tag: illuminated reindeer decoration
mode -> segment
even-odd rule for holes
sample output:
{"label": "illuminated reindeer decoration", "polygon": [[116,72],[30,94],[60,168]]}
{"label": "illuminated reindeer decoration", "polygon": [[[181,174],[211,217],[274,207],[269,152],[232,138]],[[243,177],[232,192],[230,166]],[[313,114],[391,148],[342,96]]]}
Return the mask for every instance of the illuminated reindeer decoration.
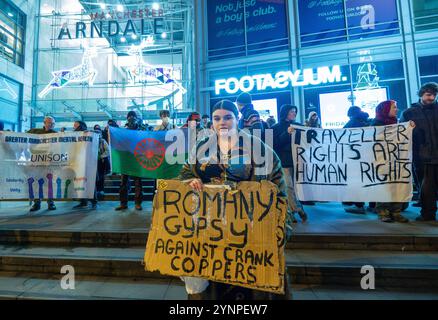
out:
{"label": "illuminated reindeer decoration", "polygon": [[143,40],[139,46],[133,46],[128,50],[128,54],[135,57],[136,59],[135,65],[128,67],[127,71],[129,79],[131,84],[138,83],[147,83],[148,79],[153,78],[151,79],[156,80],[163,84],[167,84],[171,83],[175,85],[184,95],[187,91],[183,86],[173,79],[172,73],[173,69],[171,68],[156,68],[144,62],[142,56],[142,49],[146,47],[151,43],[147,40]]}
{"label": "illuminated reindeer decoration", "polygon": [[96,48],[86,48],[86,49],[82,58],[82,62],[81,64],[70,69],[61,70],[52,72],[53,77],[49,84],[37,95],[42,98],[50,92],[55,89],[59,89],[65,86],[70,83],[79,83],[85,81],[87,81],[89,85],[93,85],[95,79],[97,74],[97,70],[93,68],[92,59],[93,58],[97,57],[97,52]]}

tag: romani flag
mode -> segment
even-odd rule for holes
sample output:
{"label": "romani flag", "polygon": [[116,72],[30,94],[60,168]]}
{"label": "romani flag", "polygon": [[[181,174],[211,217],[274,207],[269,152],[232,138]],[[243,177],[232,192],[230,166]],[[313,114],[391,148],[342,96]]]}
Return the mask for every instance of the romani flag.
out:
{"label": "romani flag", "polygon": [[[188,154],[187,149],[187,130],[178,129],[167,131],[140,131],[110,127],[110,138],[111,156],[112,172],[139,177],[157,179],[172,179],[178,176]],[[178,162],[173,164],[167,163],[165,155],[166,151],[170,144],[176,145],[176,141],[165,141],[166,134],[170,135],[174,135],[174,140],[177,133],[180,138],[184,138],[179,148],[172,148],[172,153],[174,158],[179,158]]]}

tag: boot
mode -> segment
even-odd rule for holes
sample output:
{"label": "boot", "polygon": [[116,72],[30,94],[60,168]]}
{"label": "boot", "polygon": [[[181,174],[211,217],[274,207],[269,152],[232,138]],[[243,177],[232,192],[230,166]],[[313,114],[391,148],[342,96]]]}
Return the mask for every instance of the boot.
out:
{"label": "boot", "polygon": [[28,211],[33,212],[40,210],[41,207],[40,204],[34,203],[30,209],[30,210]]}
{"label": "boot", "polygon": [[349,213],[358,214],[366,214],[365,208],[363,207],[351,206],[353,207],[349,207],[345,208],[345,211]]}
{"label": "boot", "polygon": [[394,221],[404,223],[406,223],[410,221],[405,217],[402,215],[401,216],[401,212],[395,212],[392,214]]}
{"label": "boot", "polygon": [[124,204],[122,204],[115,208],[116,211],[120,211],[128,209],[128,206]]}
{"label": "boot", "polygon": [[377,211],[379,218],[382,222],[392,222],[394,221],[392,217],[391,216],[389,211],[385,209],[381,209]]}
{"label": "boot", "polygon": [[298,216],[299,215],[301,220],[302,220],[303,223],[307,222],[308,218],[307,214],[305,212],[301,207],[298,211],[297,209]]}
{"label": "boot", "polygon": [[80,203],[74,206],[73,209],[77,209],[87,207],[87,205],[88,205],[86,200],[81,200]]}

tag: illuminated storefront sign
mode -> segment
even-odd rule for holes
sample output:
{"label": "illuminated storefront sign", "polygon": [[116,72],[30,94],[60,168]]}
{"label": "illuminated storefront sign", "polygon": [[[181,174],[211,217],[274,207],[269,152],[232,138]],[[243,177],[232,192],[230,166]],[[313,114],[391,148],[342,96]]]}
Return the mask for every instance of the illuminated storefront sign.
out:
{"label": "illuminated storefront sign", "polygon": [[330,83],[336,83],[348,81],[348,78],[342,75],[341,69],[339,65],[337,65],[330,67],[319,67],[316,71],[311,68],[293,71],[282,71],[278,72],[273,76],[270,74],[262,74],[250,76],[243,76],[242,78],[238,79],[234,77],[227,79],[220,79],[215,81],[215,93],[220,95],[223,90],[229,94],[234,94],[240,91],[246,92],[250,92],[254,90],[261,91],[272,89],[284,89],[290,86],[294,87],[325,84]]}
{"label": "illuminated storefront sign", "polygon": [[73,28],[69,27],[68,23],[64,23],[59,32],[57,39],[62,40],[69,39],[114,37],[122,35],[125,36],[142,36],[150,34],[149,26],[152,18],[153,30],[154,34],[161,34],[164,30],[164,12],[162,9],[156,10],[146,8],[146,9],[133,10],[121,12],[117,11],[99,12],[89,14],[90,19],[83,21],[79,21],[75,23]]}

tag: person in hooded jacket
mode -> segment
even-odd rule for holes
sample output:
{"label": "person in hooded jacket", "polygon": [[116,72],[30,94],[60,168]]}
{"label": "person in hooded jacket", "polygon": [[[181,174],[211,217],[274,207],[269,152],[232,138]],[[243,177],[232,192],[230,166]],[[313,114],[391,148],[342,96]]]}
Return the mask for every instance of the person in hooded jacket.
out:
{"label": "person in hooded jacket", "polygon": [[296,196],[294,185],[294,175],[292,153],[292,133],[293,131],[291,125],[303,125],[295,121],[298,111],[298,107],[288,104],[281,106],[280,111],[279,122],[272,127],[274,138],[274,150],[280,158],[284,173],[287,187],[287,191],[289,207],[289,216],[295,223],[294,213],[298,213],[303,222],[307,221],[307,215],[304,210],[302,205]]}
{"label": "person in hooded jacket", "polygon": [[415,171],[421,184],[420,189],[420,193],[421,215],[415,221],[432,221],[436,220],[437,204],[438,178],[438,104],[437,100],[438,90],[438,83],[426,83],[420,88],[419,93],[420,101],[404,111],[401,118],[401,122],[412,121],[416,124],[413,133],[413,161]]}
{"label": "person in hooded jacket", "polygon": [[305,122],[305,126],[308,127],[317,128],[321,128],[321,125],[320,120],[318,116],[317,112],[313,111],[309,113],[308,118]]}
{"label": "person in hooded jacket", "polygon": [[[371,125],[368,113],[362,111],[360,107],[354,106],[349,108],[347,115],[350,119],[344,127],[345,128],[354,128],[367,127]],[[361,202],[354,203],[350,202],[344,202],[343,205],[346,206],[345,211],[349,213],[362,214],[366,214],[365,207],[365,203]]]}

